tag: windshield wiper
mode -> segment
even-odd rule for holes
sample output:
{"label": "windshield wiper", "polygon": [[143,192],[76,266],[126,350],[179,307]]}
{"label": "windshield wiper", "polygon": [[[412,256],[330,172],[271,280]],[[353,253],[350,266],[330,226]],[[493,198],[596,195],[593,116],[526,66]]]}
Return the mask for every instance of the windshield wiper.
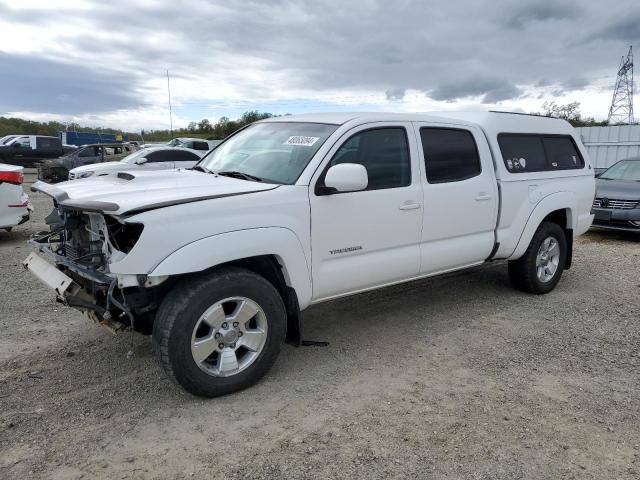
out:
{"label": "windshield wiper", "polygon": [[237,171],[219,171],[214,174],[225,176],[247,180],[251,181],[262,182],[263,180],[262,178],[252,175]]}
{"label": "windshield wiper", "polygon": [[206,168],[199,165],[195,165],[195,166],[191,168],[191,170],[204,172],[205,173],[213,173],[207,169]]}

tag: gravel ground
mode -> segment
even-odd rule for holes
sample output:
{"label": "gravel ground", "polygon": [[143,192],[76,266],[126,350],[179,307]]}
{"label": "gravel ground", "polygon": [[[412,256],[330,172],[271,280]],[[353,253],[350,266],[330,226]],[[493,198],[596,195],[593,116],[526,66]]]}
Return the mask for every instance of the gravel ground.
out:
{"label": "gravel ground", "polygon": [[576,243],[574,265],[551,294],[544,296],[523,295],[509,288],[505,265],[495,264],[464,273],[412,283],[316,306],[305,312],[305,338],[330,341],[329,347],[284,347],[275,367],[257,386],[233,395],[207,401],[183,392],[166,379],[154,359],[150,338],[125,334],[117,337],[83,319],[77,312],[56,303],[50,291],[22,269],[28,235],[41,229],[50,204],[41,194],[31,194],[36,210],[34,220],[0,237],[0,478],[320,478],[363,478],[506,479],[529,478],[640,479],[640,239],[624,234],[588,233]]}

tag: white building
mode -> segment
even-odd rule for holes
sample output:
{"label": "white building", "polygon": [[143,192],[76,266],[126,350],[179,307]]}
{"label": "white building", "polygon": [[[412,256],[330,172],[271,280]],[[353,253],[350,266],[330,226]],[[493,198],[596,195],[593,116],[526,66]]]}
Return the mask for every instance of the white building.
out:
{"label": "white building", "polygon": [[577,129],[596,169],[602,169],[610,166],[620,160],[632,157],[640,157],[640,125],[627,125],[596,127],[581,127]]}

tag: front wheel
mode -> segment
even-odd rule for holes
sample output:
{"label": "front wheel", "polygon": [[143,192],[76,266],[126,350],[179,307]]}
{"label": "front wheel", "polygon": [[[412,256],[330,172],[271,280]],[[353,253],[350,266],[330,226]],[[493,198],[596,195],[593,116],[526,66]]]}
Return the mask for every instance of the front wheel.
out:
{"label": "front wheel", "polygon": [[524,292],[539,294],[547,293],[554,289],[559,281],[565,266],[567,251],[565,232],[558,224],[550,222],[543,222],[534,235],[529,246],[521,258],[508,263],[509,277],[514,287]]}
{"label": "front wheel", "polygon": [[262,277],[248,270],[237,268],[228,268],[205,276],[198,276],[178,285],[165,299],[159,309],[154,323],[153,338],[157,355],[166,373],[188,391],[199,396],[213,397],[230,393],[251,386],[264,376],[276,360],[286,332],[286,315],[283,301],[274,286]]}

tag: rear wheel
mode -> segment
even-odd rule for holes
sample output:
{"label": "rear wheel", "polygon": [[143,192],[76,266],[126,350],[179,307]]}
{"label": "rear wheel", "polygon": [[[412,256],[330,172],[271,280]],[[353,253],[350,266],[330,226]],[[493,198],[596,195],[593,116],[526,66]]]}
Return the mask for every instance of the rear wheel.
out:
{"label": "rear wheel", "polygon": [[534,235],[529,246],[521,258],[509,262],[508,266],[509,276],[514,287],[525,292],[540,294],[547,293],[554,289],[559,281],[565,266],[567,251],[565,232],[558,224],[550,222],[543,222]]}
{"label": "rear wheel", "polygon": [[160,307],[154,325],[153,337],[158,357],[167,374],[188,391],[197,395],[211,397],[227,394],[253,385],[268,371],[275,361],[286,332],[286,312],[281,298],[274,286],[262,277],[250,271],[238,268],[229,268],[206,276],[196,277],[180,285],[169,294]]}

